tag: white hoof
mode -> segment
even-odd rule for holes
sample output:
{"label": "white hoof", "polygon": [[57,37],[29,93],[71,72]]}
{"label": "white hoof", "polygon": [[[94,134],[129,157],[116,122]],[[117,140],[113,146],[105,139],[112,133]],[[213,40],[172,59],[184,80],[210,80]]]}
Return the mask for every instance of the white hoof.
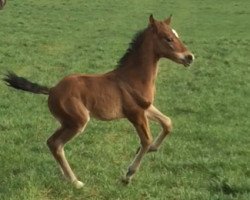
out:
{"label": "white hoof", "polygon": [[80,181],[76,180],[74,182],[73,180],[73,185],[78,189],[82,188],[84,185],[84,183]]}

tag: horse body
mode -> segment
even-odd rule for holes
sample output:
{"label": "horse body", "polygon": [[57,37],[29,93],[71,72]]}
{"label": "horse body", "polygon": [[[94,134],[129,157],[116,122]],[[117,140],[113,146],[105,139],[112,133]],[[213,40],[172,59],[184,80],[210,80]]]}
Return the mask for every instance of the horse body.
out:
{"label": "horse body", "polygon": [[[54,157],[58,163],[64,175],[77,187],[82,187],[83,183],[77,179],[70,166],[64,154],[63,148],[66,143],[79,133],[83,131],[91,117],[94,117],[101,120],[112,120],[122,118],[126,118],[132,123],[136,130],[140,139],[141,145],[124,178],[124,183],[129,183],[135,173],[139,167],[143,156],[148,152],[157,150],[165,138],[171,132],[172,124],[170,118],[164,115],[153,105],[155,92],[155,81],[157,76],[158,68],[157,64],[160,58],[164,57],[186,66],[190,65],[194,58],[193,54],[189,52],[180,40],[177,33],[170,28],[171,17],[163,21],[156,21],[151,14],[149,21],[149,26],[144,30],[138,34],[132,42],[130,47],[118,63],[118,67],[112,71],[99,75],[89,75],[77,74],[68,76],[62,79],[58,84],[51,88],[37,85],[25,79],[12,74],[4,80],[12,87],[35,93],[49,94],[48,105],[51,112],[61,123],[61,127],[48,139],[47,143]],[[162,126],[162,130],[154,141],[149,129],[148,120],[152,120],[157,122]]]}
{"label": "horse body", "polygon": [[[67,113],[71,112],[68,109],[75,106],[70,104],[76,103],[86,110],[89,115],[102,120],[111,120],[123,117],[122,108],[122,99],[121,92],[119,87],[120,86],[116,84],[118,80],[113,74],[108,73],[103,75],[94,76],[84,75],[75,75],[66,77],[61,81],[54,87],[50,89],[48,103],[51,112],[56,116],[59,109],[63,112]],[[58,117],[60,118],[61,114],[59,112]],[[71,99],[75,99],[72,102]],[[77,123],[77,121],[74,122]]]}
{"label": "horse body", "polygon": [[[128,53],[127,57],[123,61],[118,68],[110,72],[100,75],[73,75],[66,77],[50,90],[49,97],[49,104],[50,110],[56,117],[56,110],[60,108],[54,108],[60,106],[61,110],[69,108],[74,106],[69,103],[75,104],[77,100],[79,105],[84,108],[89,115],[102,120],[111,120],[126,117],[132,112],[131,109],[140,110],[140,109],[144,110],[152,104],[154,99],[155,81],[157,74],[157,63],[159,59],[152,50],[152,40],[147,38],[151,38],[146,34],[153,34],[148,30],[144,30],[144,39],[140,41],[141,43],[137,49],[136,54]],[[74,101],[69,100],[74,97]],[[57,103],[55,99],[59,101]],[[62,115],[60,113],[58,117]],[[145,104],[144,106],[140,104]]]}

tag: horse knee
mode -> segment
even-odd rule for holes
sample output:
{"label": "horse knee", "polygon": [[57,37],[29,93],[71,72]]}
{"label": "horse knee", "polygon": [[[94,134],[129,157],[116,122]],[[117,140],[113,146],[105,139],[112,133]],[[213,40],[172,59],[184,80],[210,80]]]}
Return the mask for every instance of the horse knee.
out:
{"label": "horse knee", "polygon": [[171,119],[168,117],[166,117],[163,124],[163,128],[165,133],[168,134],[171,132],[173,127]]}

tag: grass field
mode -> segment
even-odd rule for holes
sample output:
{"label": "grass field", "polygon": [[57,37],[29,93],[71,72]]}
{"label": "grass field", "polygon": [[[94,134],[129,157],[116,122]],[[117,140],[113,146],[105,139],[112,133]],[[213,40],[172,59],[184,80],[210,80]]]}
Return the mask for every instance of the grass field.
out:
{"label": "grass field", "polygon": [[[141,167],[130,186],[125,187],[120,181],[138,146],[138,139],[132,126],[125,120],[109,122],[91,121],[85,132],[66,146],[66,154],[75,172],[86,185],[81,191],[73,188],[71,184],[62,180],[59,170],[46,145],[47,138],[54,132],[58,125],[49,113],[45,96],[31,94],[13,90],[0,83],[0,200],[7,200],[89,199],[152,200],[250,200],[250,194],[250,61],[250,5],[249,0],[236,1],[232,0],[221,1],[215,0],[153,0],[130,0],[126,1],[112,0],[100,1],[64,0],[44,1],[31,0],[15,1],[7,1],[5,9],[0,11],[0,74],[4,74],[9,69],[20,75],[45,85],[53,86],[62,77],[72,73],[101,73],[113,69],[119,59],[124,53],[134,33],[147,26],[149,14],[153,13],[157,19],[162,19],[173,13],[173,26],[197,58],[192,67],[187,69],[168,60],[161,60],[157,84],[157,93],[155,105],[164,113],[172,118],[175,128],[158,153],[146,155]],[[156,124],[151,124],[152,135],[156,135],[161,130]]]}

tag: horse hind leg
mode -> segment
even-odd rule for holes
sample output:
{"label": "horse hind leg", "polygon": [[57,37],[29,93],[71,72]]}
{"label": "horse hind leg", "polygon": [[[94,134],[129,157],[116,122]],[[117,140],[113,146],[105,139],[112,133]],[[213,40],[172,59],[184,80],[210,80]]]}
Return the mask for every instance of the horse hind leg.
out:
{"label": "horse hind leg", "polygon": [[88,121],[89,121],[89,116],[85,113],[86,114],[81,116],[81,120],[72,120],[72,124],[71,122],[70,124],[68,120],[67,123],[62,123],[62,126],[47,140],[47,144],[52,154],[59,165],[61,170],[66,178],[71,182],[73,183],[76,188],[82,188],[84,184],[80,181],[77,178],[70,166],[65,156],[64,151],[64,145],[74,137],[82,131],[83,131],[86,126]]}

